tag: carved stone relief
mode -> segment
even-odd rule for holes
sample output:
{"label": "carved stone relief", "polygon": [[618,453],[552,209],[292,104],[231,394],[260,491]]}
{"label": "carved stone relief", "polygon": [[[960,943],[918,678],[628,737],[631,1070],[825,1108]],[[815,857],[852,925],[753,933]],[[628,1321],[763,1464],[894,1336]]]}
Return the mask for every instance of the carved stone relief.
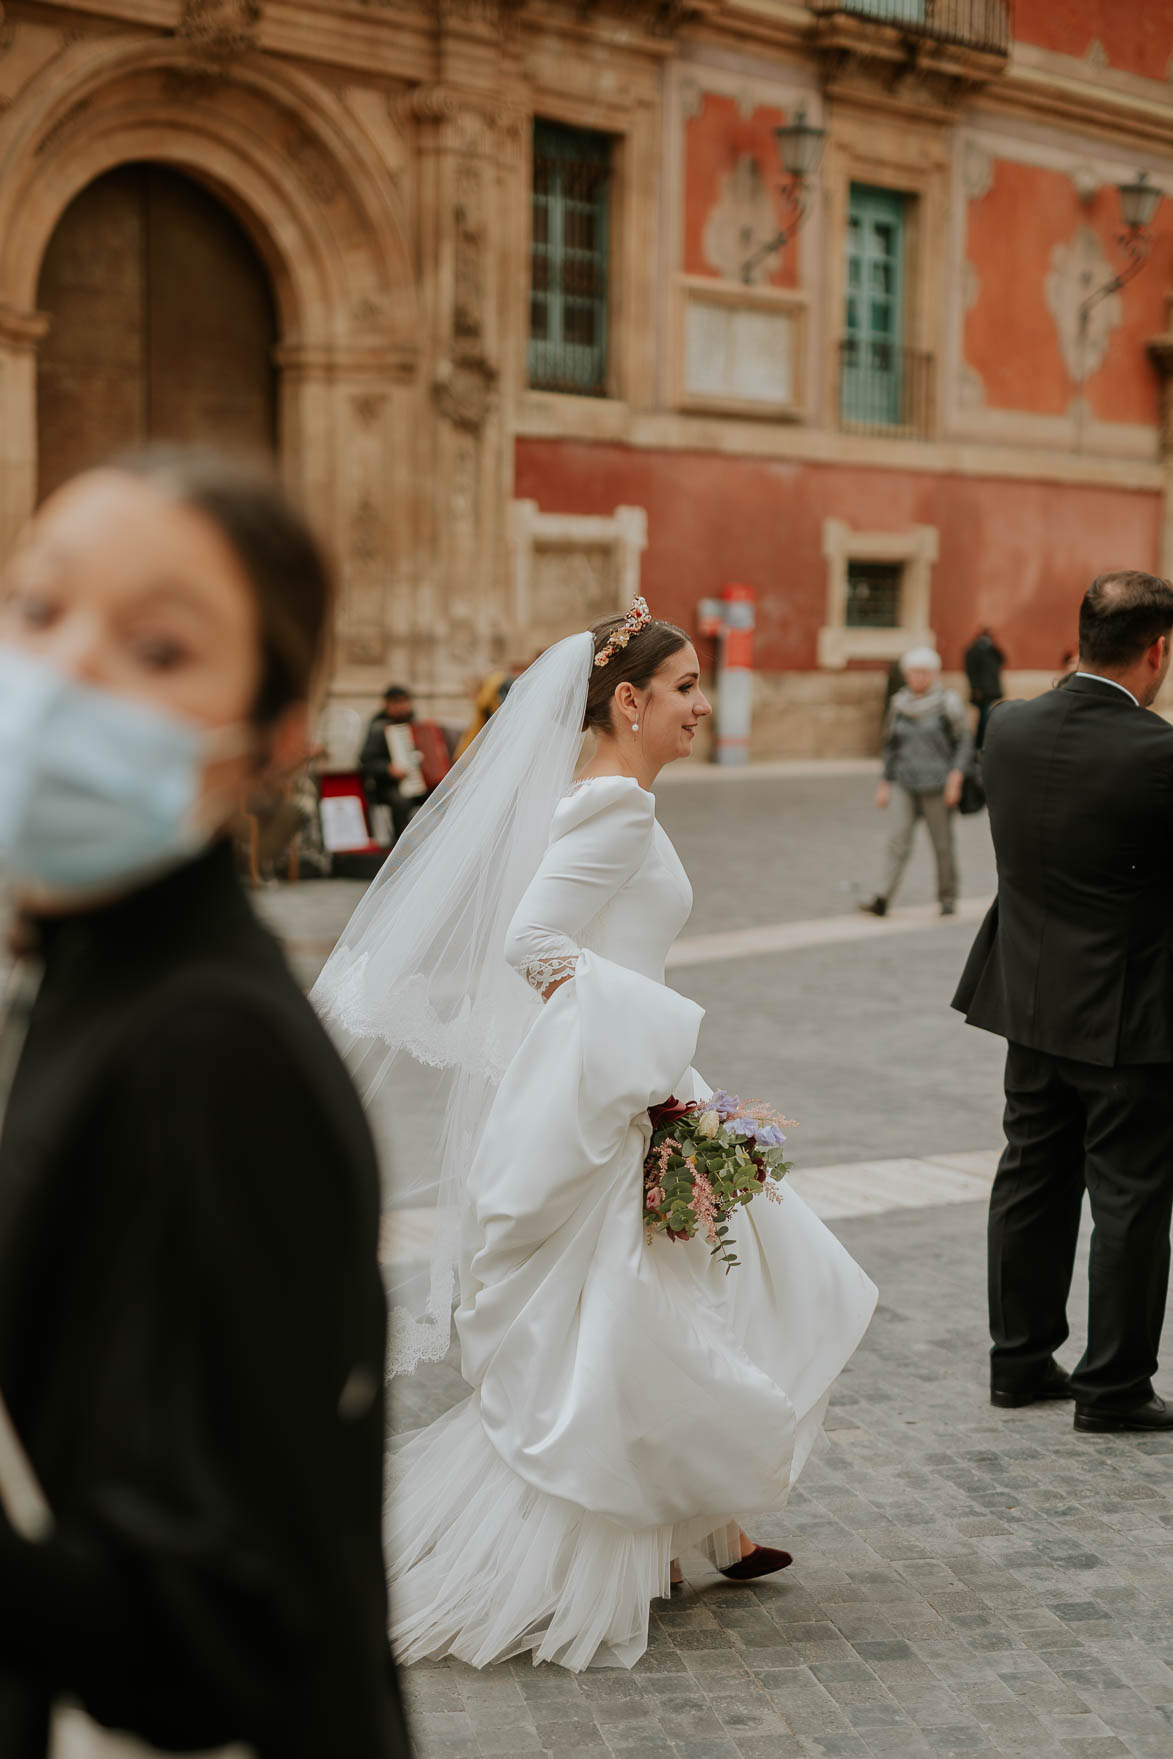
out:
{"label": "carved stone relief", "polygon": [[463,161],[457,173],[454,212],[454,298],[453,329],[457,338],[478,339],[482,331],[483,285],[482,241],[484,221],[483,186],[480,166],[473,161]]}
{"label": "carved stone relief", "polygon": [[619,599],[614,547],[601,543],[570,548],[557,544],[544,544],[539,541],[535,546],[533,558],[533,593],[541,634],[555,640],[615,613]]}
{"label": "carved stone relief", "polygon": [[370,564],[381,560],[383,545],[383,523],[377,508],[369,495],[364,495],[357,504],[351,518],[350,531],[350,549],[353,560],[360,564]]}
{"label": "carved stone relief", "polygon": [[1080,385],[1103,364],[1113,331],[1122,323],[1123,307],[1119,293],[1112,293],[1091,308],[1085,325],[1081,325],[1080,310],[1088,296],[1113,277],[1114,270],[1096,233],[1084,225],[1071,240],[1054,246],[1045,285],[1046,300],[1055,323],[1064,362],[1072,379]]}
{"label": "carved stone relief", "polygon": [[365,393],[354,396],[352,404],[356,420],[362,429],[369,432],[377,426],[382,416],[386,403],[385,395]]}
{"label": "carved stone relief", "polygon": [[497,374],[488,361],[478,355],[444,361],[437,367],[434,388],[435,399],[440,412],[456,426],[471,433],[478,433],[484,425],[491,407]]}
{"label": "carved stone relief", "polygon": [[336,169],[323,149],[309,134],[301,130],[287,136],[284,146],[285,157],[295,169],[315,199],[323,205],[328,205],[339,195],[340,185]]}
{"label": "carved stone relief", "polygon": [[699,83],[695,80],[689,79],[682,83],[680,93],[681,111],[685,120],[692,120],[700,117],[704,108],[704,93]]}
{"label": "carved stone relief", "polygon": [[975,141],[967,141],[964,148],[962,167],[962,182],[965,195],[970,200],[980,200],[990,191],[994,178],[994,163],[992,155]]}
{"label": "carved stone relief", "polygon": [[1093,40],[1086,51],[1085,58],[1090,65],[1100,71],[1106,71],[1110,65],[1110,59],[1102,42],[1098,38]]}
{"label": "carved stone relief", "polygon": [[[734,168],[721,178],[719,199],[708,215],[702,237],[702,247],[707,265],[728,279],[740,279],[742,264],[757,247],[778,232],[779,224],[772,195],[762,177],[758,161],[752,155],[742,154]],[[768,283],[780,262],[778,253],[773,253],[758,265],[753,276],[755,282]]]}
{"label": "carved stone relief", "polygon": [[91,99],[81,99],[62,115],[43,136],[36,149],[36,156],[40,157],[52,153],[79,125],[83,124],[92,107]]}
{"label": "carved stone relief", "polygon": [[241,53],[255,46],[262,13],[261,0],[183,0],[177,34],[199,52],[218,58],[224,58]]}
{"label": "carved stone relief", "polygon": [[978,269],[972,261],[966,260],[962,267],[962,298],[963,308],[967,313],[976,306],[981,290],[981,282]]}

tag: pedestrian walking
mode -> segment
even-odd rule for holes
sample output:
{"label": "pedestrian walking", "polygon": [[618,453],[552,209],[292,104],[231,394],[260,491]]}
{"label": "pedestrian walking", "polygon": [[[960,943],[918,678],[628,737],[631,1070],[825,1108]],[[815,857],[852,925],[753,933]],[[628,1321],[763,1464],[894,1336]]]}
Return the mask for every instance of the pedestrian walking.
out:
{"label": "pedestrian walking", "polygon": [[975,739],[976,750],[981,750],[990,713],[997,702],[1004,698],[1003,668],[1007,658],[989,628],[983,627],[964,651],[963,662],[970,690],[970,701],[978,710],[978,721]]}
{"label": "pedestrian walking", "polygon": [[869,915],[884,916],[903,876],[910,856],[917,822],[922,819],[928,828],[935,859],[941,915],[952,915],[956,909],[957,875],[954,835],[954,812],[960,800],[965,770],[972,757],[973,743],[965,708],[956,692],[941,687],[939,655],[927,646],[910,650],[901,661],[905,684],[891,699],[885,731],[883,777],[875,796],[878,809],[894,808],[896,818],[888,841],[886,872],[882,890],[858,907]]}
{"label": "pedestrian walking", "polygon": [[305,745],[307,703],[331,617],[330,581],[313,539],[269,483],[204,455],[167,450],[78,477],[46,502],[15,555],[0,601],[0,862],[21,906],[21,950],[0,1043],[0,1083],[10,1085],[0,1144],[0,1744],[4,1759],[206,1751],[247,1759],[401,1759],[409,1750],[389,1649],[382,1545],[385,1305],[376,1251],[381,1193],[365,1117],[341,1062],[237,881],[228,829],[241,794],[270,766],[286,772]]}
{"label": "pedestrian walking", "polygon": [[[1169,888],[1173,862],[1173,728],[1148,710],[1168,670],[1173,629],[1173,585],[1143,572],[1099,576],[1081,602],[1079,665],[1062,686],[1031,701],[1000,706],[990,721],[983,766],[998,870],[998,895],[973,947],[954,1002],[970,1023],[1007,1039],[1005,1147],[992,1192],[988,1226],[992,1403],[1005,1407],[1074,1397],[1076,1430],[1173,1430],[1173,1406],[1154,1394],[1153,1382],[1168,1288],[1173,1197],[1173,967],[1170,963]],[[1085,1187],[1093,1216],[1086,1352],[1069,1378],[1054,1361],[1068,1334],[1066,1312]]]}

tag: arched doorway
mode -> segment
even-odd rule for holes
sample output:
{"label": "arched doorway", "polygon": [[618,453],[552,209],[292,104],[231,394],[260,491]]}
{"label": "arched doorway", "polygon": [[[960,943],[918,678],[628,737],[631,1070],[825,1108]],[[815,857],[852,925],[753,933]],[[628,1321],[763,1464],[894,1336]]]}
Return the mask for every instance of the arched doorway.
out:
{"label": "arched doorway", "polygon": [[204,442],[254,450],[273,450],[277,442],[276,309],[268,271],[235,216],[202,185],[165,166],[138,162],[121,165],[88,184],[63,213],[43,256],[36,304],[52,321],[39,350],[37,379],[38,497],[117,450],[153,439]]}

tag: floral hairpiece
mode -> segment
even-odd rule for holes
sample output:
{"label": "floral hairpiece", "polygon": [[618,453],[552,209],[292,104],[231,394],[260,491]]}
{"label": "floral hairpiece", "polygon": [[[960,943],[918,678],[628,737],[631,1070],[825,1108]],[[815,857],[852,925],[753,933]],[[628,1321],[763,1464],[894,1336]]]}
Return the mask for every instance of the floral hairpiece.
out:
{"label": "floral hairpiece", "polygon": [[622,625],[595,657],[594,664],[597,669],[606,666],[617,651],[626,647],[633,636],[639,633],[651,619],[651,613],[646,599],[641,596],[635,596],[632,606]]}

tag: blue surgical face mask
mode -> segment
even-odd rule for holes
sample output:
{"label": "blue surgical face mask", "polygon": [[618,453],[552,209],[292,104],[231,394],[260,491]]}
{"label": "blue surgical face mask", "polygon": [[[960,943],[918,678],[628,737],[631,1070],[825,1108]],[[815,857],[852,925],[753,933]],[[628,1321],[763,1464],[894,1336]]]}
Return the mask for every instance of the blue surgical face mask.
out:
{"label": "blue surgical face mask", "polygon": [[38,897],[66,901],[109,892],[182,863],[209,843],[216,828],[200,811],[200,787],[205,763],[245,751],[256,735],[244,725],[208,730],[170,713],[87,684],[0,643],[0,869],[18,888]]}

